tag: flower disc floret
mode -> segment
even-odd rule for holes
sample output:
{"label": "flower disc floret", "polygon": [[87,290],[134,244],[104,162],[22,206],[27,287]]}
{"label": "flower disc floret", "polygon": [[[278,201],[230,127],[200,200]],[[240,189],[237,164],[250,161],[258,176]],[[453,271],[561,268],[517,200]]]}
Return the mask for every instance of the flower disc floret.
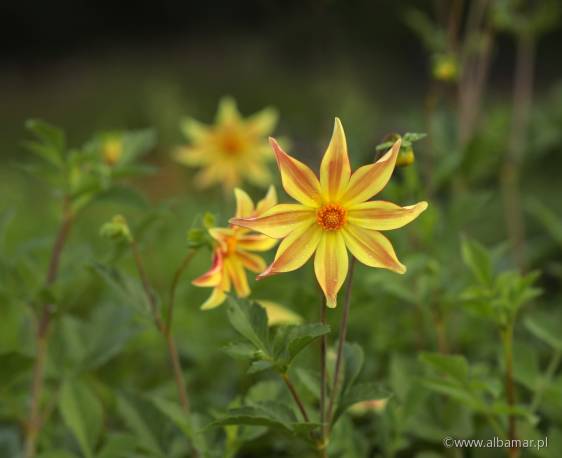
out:
{"label": "flower disc floret", "polygon": [[339,229],[343,227],[347,220],[347,212],[345,208],[338,204],[327,204],[318,209],[317,214],[317,222],[323,230],[328,231],[334,231]]}

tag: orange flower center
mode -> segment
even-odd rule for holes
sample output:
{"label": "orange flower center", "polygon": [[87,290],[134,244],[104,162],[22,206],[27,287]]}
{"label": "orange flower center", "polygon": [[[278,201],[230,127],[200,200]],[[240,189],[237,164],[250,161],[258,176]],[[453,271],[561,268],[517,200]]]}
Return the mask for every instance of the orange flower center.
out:
{"label": "orange flower center", "polygon": [[228,256],[232,254],[236,251],[237,241],[235,237],[227,237],[225,241],[226,247],[226,251],[225,255]]}
{"label": "orange flower center", "polygon": [[232,130],[228,129],[221,134],[220,141],[220,146],[223,152],[230,156],[231,155],[237,155],[244,150],[244,141],[242,137],[236,132]]}
{"label": "orange flower center", "polygon": [[317,212],[317,223],[325,230],[337,230],[341,228],[346,222],[347,218],[347,212],[341,205],[337,204],[327,204],[320,208]]}

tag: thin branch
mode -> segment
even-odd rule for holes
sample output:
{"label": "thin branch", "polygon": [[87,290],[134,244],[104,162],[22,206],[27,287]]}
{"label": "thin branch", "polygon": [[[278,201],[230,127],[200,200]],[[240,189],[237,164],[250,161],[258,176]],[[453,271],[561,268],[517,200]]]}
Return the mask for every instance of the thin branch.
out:
{"label": "thin branch", "polygon": [[[52,316],[53,304],[45,303],[42,308],[41,315],[37,323],[36,334],[36,356],[34,361],[32,385],[31,390],[31,402],[29,415],[27,423],[24,451],[25,458],[33,458],[36,453],[36,446],[37,440],[41,427],[41,420],[40,405],[44,384],[44,375],[48,344],[48,333]],[[46,277],[46,286],[51,286],[56,280],[59,271],[61,255],[67,240],[74,221],[74,216],[71,210],[69,199],[65,199],[63,209],[63,215],[61,224],[54,243]]]}
{"label": "thin branch", "polygon": [[191,249],[184,257],[180,265],[176,271],[174,275],[173,280],[171,284],[169,298],[169,302],[167,310],[166,323],[166,332],[170,334],[173,320],[173,313],[175,304],[176,290],[182,275],[188,267],[196,252],[196,250]]}
{"label": "thin branch", "polygon": [[338,345],[335,369],[333,379],[331,395],[329,401],[327,413],[327,422],[330,427],[333,417],[333,411],[336,398],[338,396],[340,387],[340,374],[343,357],[343,351],[346,338],[351,298],[352,283],[355,264],[356,260],[352,255],[350,262],[348,275],[346,285],[343,314],[340,326]]}
{"label": "thin branch", "polygon": [[286,373],[281,375],[291,394],[301,413],[305,422],[309,422],[310,420],[305,407],[299,395],[291,381]]}

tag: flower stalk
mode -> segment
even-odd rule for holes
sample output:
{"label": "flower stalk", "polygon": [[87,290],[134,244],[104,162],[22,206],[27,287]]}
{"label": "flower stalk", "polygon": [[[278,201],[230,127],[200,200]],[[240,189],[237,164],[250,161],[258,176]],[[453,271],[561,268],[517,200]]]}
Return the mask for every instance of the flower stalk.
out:
{"label": "flower stalk", "polygon": [[[137,270],[143,286],[144,291],[147,297],[156,328],[165,338],[177,388],[179,400],[182,408],[186,413],[190,413],[190,405],[182,369],[181,364],[171,329],[173,310],[173,302],[169,303],[167,319],[165,324],[161,318],[156,300],[147,276],[137,243],[133,239],[131,246]],[[185,269],[194,255],[191,251],[186,257],[175,274],[171,289],[171,302],[175,296],[175,290],[181,274]]]}
{"label": "flower stalk", "polygon": [[[31,402],[29,415],[27,423],[24,450],[24,456],[27,458],[33,458],[36,453],[36,445],[42,422],[41,418],[40,405],[44,386],[45,368],[48,346],[48,336],[52,314],[54,308],[53,304],[45,303],[42,308],[41,314],[37,323],[36,334],[36,356],[34,361],[32,385],[31,390]],[[56,281],[59,271],[61,255],[65,246],[74,221],[74,215],[71,209],[70,200],[66,198],[63,205],[63,212],[62,221],[57,234],[53,247],[48,269],[45,283],[47,287],[52,285]]]}
{"label": "flower stalk", "polygon": [[353,276],[355,264],[355,258],[352,256],[350,261],[349,270],[345,292],[343,315],[341,320],[335,368],[333,377],[332,390],[327,411],[327,420],[328,428],[331,429],[331,425],[333,418],[333,411],[336,399],[339,393],[341,382],[340,374],[343,357],[343,351],[347,333],[349,315],[351,299],[351,295]]}
{"label": "flower stalk", "polygon": [[[505,376],[505,386],[507,403],[510,408],[511,409],[515,407],[515,391],[513,377],[513,332],[514,324],[512,320],[502,331],[502,337],[504,352],[504,360],[506,373]],[[517,437],[516,426],[516,419],[514,414],[511,411],[508,416],[508,439],[512,445]],[[518,447],[510,447],[507,455],[511,458],[516,458],[519,454]]]}

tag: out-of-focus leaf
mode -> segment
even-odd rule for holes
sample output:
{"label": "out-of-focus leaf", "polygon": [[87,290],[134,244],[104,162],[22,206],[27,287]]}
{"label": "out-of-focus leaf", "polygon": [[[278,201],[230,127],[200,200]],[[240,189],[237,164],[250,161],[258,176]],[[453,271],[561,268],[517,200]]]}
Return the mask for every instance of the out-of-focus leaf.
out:
{"label": "out-of-focus leaf", "polygon": [[458,355],[446,355],[438,353],[429,353],[425,352],[420,355],[420,360],[425,364],[432,367],[436,371],[449,375],[455,380],[464,382],[467,381],[469,368],[465,357]]}
{"label": "out-of-focus leaf", "polygon": [[354,404],[362,401],[383,400],[390,398],[391,394],[387,389],[383,388],[380,384],[372,383],[359,383],[350,387],[341,398],[333,417],[333,422],[335,423],[342,413]]}
{"label": "out-of-focus leaf", "polygon": [[16,382],[29,371],[33,364],[33,359],[29,357],[16,352],[0,353],[0,378],[2,382],[0,385],[0,392],[10,387],[14,383]]}
{"label": "out-of-focus leaf", "polygon": [[101,431],[103,410],[100,402],[84,382],[77,379],[68,379],[63,384],[60,395],[59,404],[59,408],[63,419],[66,425],[73,433],[79,445],[81,450],[87,458],[93,457],[95,448]]}
{"label": "out-of-focus leaf", "polygon": [[484,285],[489,286],[493,280],[493,273],[491,257],[487,251],[482,245],[475,241],[467,238],[463,238],[462,243],[462,254],[464,262],[470,269],[476,278]]}
{"label": "out-of-focus leaf", "polygon": [[135,436],[138,446],[160,457],[164,457],[165,455],[155,435],[141,414],[130,400],[123,396],[119,396],[117,400],[117,409],[119,413],[124,420],[128,427]]}
{"label": "out-of-focus leaf", "polygon": [[127,458],[135,456],[136,448],[136,437],[130,434],[118,433],[112,433],[106,437],[104,445],[96,456],[96,458]]}
{"label": "out-of-focus leaf", "polygon": [[528,330],[538,338],[551,346],[558,351],[562,351],[562,337],[560,331],[560,323],[550,317],[551,316],[540,314],[535,314],[527,317],[525,320],[525,325]]}

